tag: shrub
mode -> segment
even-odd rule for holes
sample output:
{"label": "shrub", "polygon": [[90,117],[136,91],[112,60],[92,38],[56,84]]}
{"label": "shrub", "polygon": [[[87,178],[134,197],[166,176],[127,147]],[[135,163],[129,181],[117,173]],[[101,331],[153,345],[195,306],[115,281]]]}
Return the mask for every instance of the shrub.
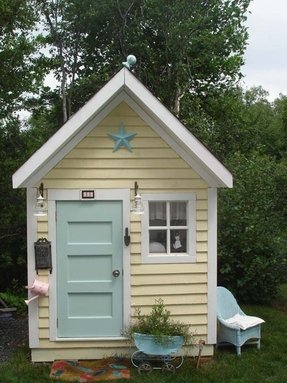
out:
{"label": "shrub", "polygon": [[163,342],[164,337],[169,336],[183,336],[186,344],[192,344],[192,335],[189,330],[189,326],[187,324],[177,321],[172,320],[170,316],[170,311],[167,310],[162,299],[158,299],[152,307],[150,314],[142,315],[140,310],[138,307],[136,310],[135,320],[123,331],[123,335],[124,335],[131,339],[133,333],[137,333],[153,335],[159,343]]}
{"label": "shrub", "polygon": [[277,294],[280,286],[286,279],[287,272],[286,255],[286,223],[283,207],[278,204],[279,197],[286,188],[282,188],[282,184],[278,182],[278,177],[282,178],[278,172],[277,163],[269,157],[255,154],[248,158],[241,154],[237,153],[228,164],[234,176],[234,188],[230,190],[221,190],[219,197],[219,271],[218,280],[220,284],[230,289],[241,301],[258,303],[271,301]]}

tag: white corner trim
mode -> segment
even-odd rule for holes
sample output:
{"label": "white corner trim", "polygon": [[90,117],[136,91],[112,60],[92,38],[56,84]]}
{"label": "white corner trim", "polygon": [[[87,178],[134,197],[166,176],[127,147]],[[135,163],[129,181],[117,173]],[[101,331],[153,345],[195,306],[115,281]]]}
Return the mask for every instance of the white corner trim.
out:
{"label": "white corner trim", "polygon": [[217,188],[209,188],[208,191],[208,337],[207,335],[208,344],[216,344],[217,340],[217,303],[216,299],[217,277]]}
{"label": "white corner trim", "polygon": [[[37,218],[33,214],[33,207],[36,201],[36,197],[37,192],[35,188],[27,188],[26,198],[27,204],[27,261],[28,285],[32,285],[33,281],[37,276],[35,268],[34,242],[37,241]],[[29,304],[28,309],[29,333],[29,344],[30,348],[35,348],[39,347],[39,338],[38,334],[39,328],[39,317],[38,300],[34,300]],[[30,298],[33,295],[29,295]]]}
{"label": "white corner trim", "polygon": [[[50,316],[49,320],[50,328],[50,341],[56,341],[60,339],[57,336],[57,267],[56,250],[57,252],[56,241],[56,203],[58,200],[65,201],[81,201],[86,202],[81,199],[80,189],[48,189],[48,227],[49,239],[52,243],[52,259],[53,271],[50,277],[49,299],[50,305]],[[95,189],[95,200],[109,200],[122,201],[123,219],[123,233],[126,227],[130,233],[130,189]],[[130,318],[131,297],[130,284],[130,246],[123,246],[123,268],[124,272],[123,291],[124,302],[123,313],[123,320],[124,326],[128,325]],[[66,341],[70,340],[65,338]],[[77,338],[78,341],[82,340]]]}

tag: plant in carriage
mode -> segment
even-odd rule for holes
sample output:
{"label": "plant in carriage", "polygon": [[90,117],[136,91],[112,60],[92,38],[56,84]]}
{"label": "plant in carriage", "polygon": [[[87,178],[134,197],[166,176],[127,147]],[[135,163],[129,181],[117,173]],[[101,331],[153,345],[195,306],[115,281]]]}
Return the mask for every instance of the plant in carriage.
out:
{"label": "plant in carriage", "polygon": [[147,354],[156,354],[165,355],[176,352],[183,344],[192,344],[193,337],[188,325],[182,322],[173,320],[170,315],[170,311],[167,310],[162,299],[158,299],[152,307],[151,312],[145,315],[141,314],[140,308],[137,308],[135,317],[127,328],[124,330],[123,335],[134,341],[137,348],[141,351]]}

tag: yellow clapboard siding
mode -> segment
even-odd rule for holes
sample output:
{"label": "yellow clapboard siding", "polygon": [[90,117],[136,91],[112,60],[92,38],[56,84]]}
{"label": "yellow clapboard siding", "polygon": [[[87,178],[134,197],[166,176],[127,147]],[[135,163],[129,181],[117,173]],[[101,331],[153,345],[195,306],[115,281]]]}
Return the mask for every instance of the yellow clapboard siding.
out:
{"label": "yellow clapboard siding", "polygon": [[[130,128],[126,125],[126,129],[133,129],[130,131],[137,134],[137,137],[145,138],[149,138],[158,137],[157,133],[152,129],[143,124],[140,120],[138,125],[134,125]],[[87,137],[107,137],[108,132],[109,133],[114,133],[118,131],[118,129],[106,122],[103,121],[100,125],[95,128],[89,133]]]}
{"label": "yellow clapboard siding", "polygon": [[39,339],[49,339],[49,329],[44,328],[43,330],[43,328],[39,328],[39,332],[38,330],[39,335]]}
{"label": "yellow clapboard siding", "polygon": [[146,306],[150,306],[155,303],[157,299],[162,299],[164,303],[166,306],[175,305],[181,305],[186,304],[190,305],[195,304],[206,304],[207,302],[207,295],[205,294],[194,294],[188,293],[190,294],[178,294],[170,295],[172,294],[164,295],[157,295],[152,297],[150,296],[134,296],[131,302],[131,306],[134,307],[141,306],[139,305]]}
{"label": "yellow clapboard siding", "polygon": [[197,210],[197,220],[200,221],[207,221],[208,219],[208,214],[207,210]]}
{"label": "yellow clapboard siding", "polygon": [[130,115],[136,115],[137,117],[137,113],[124,101],[120,103],[110,114],[111,115],[121,116],[122,114],[123,116]]}
{"label": "yellow clapboard siding", "polygon": [[[195,284],[177,284],[172,290],[169,285],[158,285],[156,288],[156,294],[159,296],[171,294],[177,296],[181,296],[187,294],[207,294],[207,283],[199,283]],[[141,297],[145,296],[153,298],[155,294],[155,289],[153,285],[150,286],[146,285],[138,285],[132,287],[132,301],[136,297],[141,296]]]}
{"label": "yellow clapboard siding", "polygon": [[38,302],[39,300],[39,307],[49,307],[49,298],[47,297],[39,297]]}
{"label": "yellow clapboard siding", "polygon": [[198,231],[196,234],[196,240],[199,242],[204,242],[208,240],[208,235],[206,231]]}
{"label": "yellow clapboard siding", "polygon": [[142,158],[167,158],[165,159],[174,158],[179,158],[175,152],[169,148],[156,148],[158,149],[142,148],[140,149],[136,148],[131,152],[126,149],[123,149],[113,152],[112,149],[97,149],[97,150],[81,148],[77,148],[72,150],[65,158],[111,158],[115,159],[120,158],[118,159],[125,158],[131,159]]}
{"label": "yellow clapboard siding", "polygon": [[39,269],[41,270],[38,270],[39,279],[42,281],[47,282],[48,282],[49,274],[49,270],[43,269]]}
{"label": "yellow clapboard siding", "polygon": [[193,333],[200,339],[203,337],[201,336],[206,336],[207,332],[207,325],[202,325],[191,323],[191,332]]}
{"label": "yellow clapboard siding", "polygon": [[197,242],[196,245],[196,251],[197,253],[202,252],[203,252],[207,253],[208,251],[208,243],[206,242]]}
{"label": "yellow clapboard siding", "polygon": [[[134,189],[134,180],[130,179],[129,180],[117,179],[68,179],[64,180],[59,178],[60,179],[56,179],[44,178],[45,187],[52,188],[68,188],[81,189],[86,188],[113,189],[115,188],[120,189],[125,188]],[[158,189],[158,188],[163,189],[173,190],[173,192],[179,192],[179,185],[184,189],[191,188],[189,189],[205,188],[205,183],[200,179],[137,179],[139,185],[143,185],[144,188],[148,185],[149,188]]]}
{"label": "yellow clapboard siding", "polygon": [[49,328],[49,319],[47,318],[40,318],[39,321],[39,328]]}
{"label": "yellow clapboard siding", "polygon": [[39,318],[48,318],[49,316],[49,309],[46,307],[40,307],[39,310]]}
{"label": "yellow clapboard siding", "polygon": [[201,252],[203,253],[198,252],[196,256],[197,262],[200,263],[207,263],[208,261],[208,256],[206,252]]}
{"label": "yellow clapboard siding", "polygon": [[[142,264],[142,259],[141,254],[132,254],[131,261],[131,265],[138,265]],[[198,252],[196,256],[196,262],[198,263],[202,263],[207,262],[207,253],[203,252],[202,253]]]}
{"label": "yellow clapboard siding", "polygon": [[[201,189],[203,188],[197,189],[195,187],[187,188],[189,187],[184,188],[181,184],[178,184],[177,189],[158,188],[157,190],[150,188],[143,188],[140,184],[140,193],[143,194],[155,194],[172,193],[176,192],[181,193],[195,193],[196,195],[197,205],[201,203],[199,202],[202,201],[206,202],[207,196],[207,188]],[[135,197],[134,196],[134,191],[132,187],[131,192],[131,198]],[[201,210],[198,206],[196,210]],[[208,209],[207,208],[207,206],[206,209],[202,209],[204,210]]]}
{"label": "yellow clapboard siding", "polygon": [[[48,179],[58,179],[56,178],[63,179],[67,178],[74,179],[90,179],[123,179],[123,169],[84,169],[86,168],[78,169],[61,169],[55,168],[48,173],[45,178]],[[194,179],[201,182],[196,173],[191,169],[172,169],[174,170],[166,169],[125,169],[124,174],[124,179],[132,179],[134,182],[134,179],[162,179],[166,178],[169,179],[173,178],[177,179],[182,178]]]}
{"label": "yellow clapboard siding", "polygon": [[[200,314],[204,315],[205,318],[206,316],[207,308],[207,304],[195,304],[191,305],[181,305],[169,307],[170,306],[166,305],[165,306],[170,312],[171,317],[174,317],[180,315],[186,315],[184,316],[191,315],[189,316],[196,315],[200,315]],[[146,315],[150,313],[151,311],[151,305],[147,306],[141,305],[141,313],[142,315]],[[133,313],[136,315],[136,312]],[[150,303],[153,304],[153,302]]]}
{"label": "yellow clapboard siding", "polygon": [[44,221],[40,221],[39,223],[38,221],[37,228],[38,232],[48,232],[48,222]]}
{"label": "yellow clapboard siding", "polygon": [[178,321],[180,321],[187,324],[191,324],[194,325],[193,329],[192,329],[194,332],[194,327],[202,327],[206,329],[207,321],[207,313],[206,315],[202,314],[194,314],[190,315],[174,315],[173,318]]}
{"label": "yellow clapboard siding", "polygon": [[208,203],[206,199],[204,199],[200,200],[198,194],[197,197],[197,210],[207,210],[208,208]]}
{"label": "yellow clapboard siding", "polygon": [[[101,137],[87,136],[77,145],[77,149],[85,148],[90,149],[102,149],[107,148],[113,150],[115,145],[115,141],[110,137]],[[166,148],[170,147],[160,138],[158,137],[146,138],[148,137],[139,138],[135,137],[132,141],[132,151],[136,148]]]}
{"label": "yellow clapboard siding", "polygon": [[140,243],[141,241],[141,233],[131,233],[131,242],[134,243]]}
{"label": "yellow clapboard siding", "polygon": [[111,132],[113,133],[118,131],[121,123],[125,125],[127,131],[134,126],[140,126],[145,125],[145,123],[140,117],[136,116],[124,116],[123,118],[119,119],[119,117],[115,116],[109,116],[107,117],[101,121],[100,125],[102,126],[106,126],[111,128]]}
{"label": "yellow clapboard siding", "polygon": [[133,233],[137,233],[141,232],[141,222],[135,221],[137,222],[133,221],[132,220],[131,227],[131,232]]}
{"label": "yellow clapboard siding", "polygon": [[154,159],[135,159],[132,161],[126,158],[116,160],[112,158],[102,159],[93,159],[88,158],[80,159],[64,159],[57,164],[56,168],[71,169],[76,169],[83,168],[87,169],[91,168],[96,169],[114,169],[118,168],[123,169],[141,169],[139,168],[148,169],[188,169],[189,167],[187,163],[182,160],[178,158],[166,160],[156,158]]}
{"label": "yellow clapboard siding", "polygon": [[207,283],[207,277],[206,273],[197,274],[177,275],[168,275],[168,277],[164,275],[137,275],[131,277],[131,286],[147,285],[151,285],[156,286],[164,284],[170,286],[170,288],[175,289],[175,285],[180,284],[178,285],[184,284],[189,285],[187,284]]}
{"label": "yellow clapboard siding", "polygon": [[208,222],[206,221],[197,221],[197,226],[196,224],[197,230],[198,231],[207,231],[208,229]]}
{"label": "yellow clapboard siding", "polygon": [[132,266],[131,270],[131,274],[135,276],[136,275],[164,275],[169,279],[170,274],[174,274],[183,275],[197,273],[205,273],[207,270],[207,265],[202,264],[190,263],[185,264],[148,264],[136,265]]}

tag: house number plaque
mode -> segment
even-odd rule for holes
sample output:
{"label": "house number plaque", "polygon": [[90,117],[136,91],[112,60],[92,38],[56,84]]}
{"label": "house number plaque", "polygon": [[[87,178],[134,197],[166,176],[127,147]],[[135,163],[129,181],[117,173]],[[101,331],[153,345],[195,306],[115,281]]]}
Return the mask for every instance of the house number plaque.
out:
{"label": "house number plaque", "polygon": [[51,247],[51,242],[49,241],[45,238],[41,238],[36,242],[34,243],[35,255],[35,266],[36,270],[43,269],[49,269],[51,274],[52,270]]}

